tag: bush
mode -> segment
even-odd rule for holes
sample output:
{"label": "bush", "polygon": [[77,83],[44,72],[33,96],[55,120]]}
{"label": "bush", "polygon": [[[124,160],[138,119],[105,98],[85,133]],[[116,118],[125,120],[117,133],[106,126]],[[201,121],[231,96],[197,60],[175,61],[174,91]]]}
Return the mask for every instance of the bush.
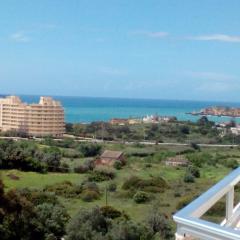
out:
{"label": "bush", "polygon": [[229,159],[231,160],[227,160],[224,165],[229,168],[236,169],[239,165],[238,161],[234,159]]}
{"label": "bush", "polygon": [[92,190],[97,192],[100,193],[100,190],[98,186],[95,182],[90,182],[86,181],[88,182],[83,182],[82,185],[81,184],[83,190]]}
{"label": "bush", "polygon": [[59,167],[60,172],[65,173],[69,172],[70,170],[69,164],[68,164],[64,162],[65,163],[61,163],[60,168]]}
{"label": "bush", "polygon": [[108,235],[107,233],[107,238],[103,238],[105,239],[118,240],[151,240],[153,239],[153,235],[151,231],[146,227],[145,228],[144,224],[140,224],[130,220],[122,220],[117,223],[113,224],[109,230]]}
{"label": "bush", "polygon": [[152,166],[152,164],[148,163],[146,165],[145,163],[145,168],[151,168]]}
{"label": "bush", "polygon": [[186,173],[184,177],[184,182],[189,183],[194,183],[195,182],[194,177],[191,173]]}
{"label": "bush", "polygon": [[178,209],[176,210],[179,210],[186,206],[196,198],[196,196],[188,195],[184,195],[186,196],[181,197],[177,204],[176,208]]}
{"label": "bush", "polygon": [[106,234],[109,226],[107,221],[101,212],[100,209],[96,207],[97,208],[94,208],[89,210],[81,209],[77,215],[71,219],[67,227],[67,233],[66,240],[77,240],[75,239],[84,240],[102,240],[104,235]]}
{"label": "bush", "polygon": [[226,205],[224,201],[220,201],[218,202],[212,207],[208,210],[206,214],[210,216],[218,216],[220,217],[224,215],[225,211],[225,209]]}
{"label": "bush", "polygon": [[162,237],[160,238],[153,238],[156,239],[173,239],[173,237],[172,228],[169,220],[167,216],[159,211],[159,209],[155,207],[153,207],[147,217],[146,221],[147,225],[151,230],[154,234],[158,234]]}
{"label": "bush", "polygon": [[99,188],[97,184],[93,182],[84,182],[83,184],[82,182],[81,188],[82,186],[82,190],[81,199],[84,201],[89,202],[99,199],[100,195],[100,191]]}
{"label": "bush", "polygon": [[187,171],[187,172],[193,176],[193,177],[200,178],[200,172],[198,167],[192,165],[188,166]]}
{"label": "bush", "polygon": [[100,195],[98,192],[91,190],[85,190],[82,192],[81,199],[86,202],[91,202],[95,200],[99,199]]}
{"label": "bush", "polygon": [[113,219],[120,217],[122,215],[121,212],[114,208],[110,206],[103,206],[105,207],[101,207],[100,210],[104,217],[110,218]]}
{"label": "bush", "polygon": [[94,170],[88,178],[89,181],[93,181],[98,182],[110,180],[114,179],[116,175],[114,171],[112,169],[105,167],[99,167],[95,169]]}
{"label": "bush", "polygon": [[90,170],[89,169],[87,166],[83,165],[80,165],[75,167],[74,168],[74,172],[77,173],[86,173]]}
{"label": "bush", "polygon": [[174,195],[174,197],[181,197],[181,194],[179,192],[175,192]]}
{"label": "bush", "polygon": [[113,182],[112,182],[110,183],[109,184],[107,189],[109,190],[107,191],[114,192],[117,190],[117,184]]}
{"label": "bush", "polygon": [[200,146],[196,143],[192,142],[191,145],[191,147],[195,150],[201,151],[199,150],[201,150]]}
{"label": "bush", "polygon": [[114,162],[113,167],[118,170],[122,169],[122,162],[118,160]]}
{"label": "bush", "polygon": [[190,130],[188,126],[187,126],[184,125],[180,127],[180,132],[183,134],[190,134]]}
{"label": "bush", "polygon": [[148,201],[149,200],[149,196],[146,192],[140,191],[136,193],[133,198],[136,203],[144,203]]}
{"label": "bush", "polygon": [[95,156],[99,154],[101,150],[101,146],[97,144],[87,143],[81,143],[79,147],[79,151],[83,154],[84,157],[91,157]]}
{"label": "bush", "polygon": [[168,188],[168,184],[167,183],[163,178],[159,177],[153,177],[149,179],[142,179],[138,177],[134,176],[131,177],[125,181],[122,187],[125,190],[130,190],[130,189],[143,191],[148,192],[153,192],[155,193],[160,192],[164,192],[165,189]]}
{"label": "bush", "polygon": [[68,181],[64,181],[64,182],[53,184],[55,185],[50,185],[45,187],[44,190],[45,191],[49,192],[53,192],[57,195],[62,196],[66,198],[74,198],[79,197],[82,191],[82,186],[77,185],[72,183]]}
{"label": "bush", "polygon": [[86,160],[83,164],[75,167],[74,170],[75,173],[88,173],[86,172],[91,171],[95,168],[95,164],[94,160]]}

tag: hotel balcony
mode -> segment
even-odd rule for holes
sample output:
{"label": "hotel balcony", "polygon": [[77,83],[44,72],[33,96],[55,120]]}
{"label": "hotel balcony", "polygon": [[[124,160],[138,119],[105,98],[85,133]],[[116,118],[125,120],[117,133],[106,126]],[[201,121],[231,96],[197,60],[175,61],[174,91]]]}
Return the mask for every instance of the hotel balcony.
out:
{"label": "hotel balcony", "polygon": [[[177,225],[176,240],[188,240],[192,239],[197,240],[240,240],[240,201],[235,206],[236,199],[234,195],[236,189],[236,185],[240,182],[240,167],[239,167],[223,179],[184,208],[175,214],[173,218]],[[225,205],[225,215],[222,220],[219,224],[208,221],[203,219],[203,215],[210,209],[218,202],[222,199],[224,197]]]}

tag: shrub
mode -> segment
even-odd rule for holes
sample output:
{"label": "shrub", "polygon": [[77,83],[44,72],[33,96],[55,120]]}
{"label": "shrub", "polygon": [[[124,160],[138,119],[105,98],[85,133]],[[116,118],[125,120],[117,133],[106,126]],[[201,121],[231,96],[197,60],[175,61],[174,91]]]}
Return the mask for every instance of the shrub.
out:
{"label": "shrub", "polygon": [[99,154],[101,150],[101,146],[97,144],[87,143],[81,143],[79,147],[79,151],[82,153],[84,157],[90,157],[95,156]]}
{"label": "shrub", "polygon": [[190,134],[190,130],[188,126],[187,126],[184,125],[180,127],[180,132],[183,134]]}
{"label": "shrub", "polygon": [[64,162],[65,163],[61,163],[59,170],[60,168],[60,172],[65,173],[69,172],[70,170],[69,164],[68,164]]}
{"label": "shrub", "polygon": [[122,169],[122,162],[118,160],[114,162],[113,167],[118,170]]}
{"label": "shrub", "polygon": [[89,202],[99,199],[100,195],[100,191],[99,188],[97,184],[93,182],[84,182],[83,184],[82,182],[81,188],[82,186],[82,190],[81,199],[84,201]]}
{"label": "shrub", "polygon": [[142,179],[138,177],[134,176],[131,177],[125,181],[122,187],[124,190],[128,190],[133,189],[139,190],[147,192],[152,192],[156,193],[159,192],[163,192],[167,187],[168,189],[168,185],[164,179],[160,177],[153,177],[149,179]]}
{"label": "shrub", "polygon": [[95,168],[94,170],[88,178],[89,181],[94,181],[98,182],[110,180],[115,178],[116,174],[115,173],[112,169],[105,167],[97,167],[99,168]]}
{"label": "shrub", "polygon": [[196,143],[192,142],[191,145],[191,147],[195,150],[201,151],[199,150],[201,150],[200,146]]}
{"label": "shrub", "polygon": [[173,239],[173,237],[172,228],[169,220],[167,216],[159,211],[159,209],[155,207],[153,207],[149,213],[148,217],[147,215],[146,223],[153,233],[158,234],[162,237],[160,238],[153,238],[156,239]]}
{"label": "shrub", "polygon": [[196,196],[190,195],[186,195],[182,197],[181,197],[178,202],[176,207],[178,211],[180,209],[181,209],[186,206],[196,198]]}
{"label": "shrub", "polygon": [[231,160],[227,160],[224,165],[229,168],[236,169],[239,165],[238,161],[234,159],[229,159]]}
{"label": "shrub", "polygon": [[82,185],[83,192],[85,190],[90,190],[94,191],[98,193],[100,193],[100,191],[98,185],[94,182],[83,182]]}
{"label": "shrub", "polygon": [[198,167],[192,165],[188,166],[187,171],[187,172],[193,176],[193,177],[200,178],[200,172]]}
{"label": "shrub", "polygon": [[89,169],[87,166],[83,165],[80,165],[75,167],[74,168],[74,172],[77,173],[86,173],[90,170]]}
{"label": "shrub", "polygon": [[103,206],[105,207],[101,207],[100,210],[104,217],[105,217],[113,219],[120,217],[122,215],[120,211],[110,206]]}
{"label": "shrub", "polygon": [[81,199],[86,202],[89,202],[99,199],[100,195],[98,192],[91,190],[84,190],[81,195]]}
{"label": "shrub", "polygon": [[114,192],[117,190],[117,184],[113,182],[112,182],[110,183],[109,184],[107,188],[109,190],[107,191]]}
{"label": "shrub", "polygon": [[68,181],[64,181],[64,182],[53,184],[55,185],[50,185],[45,187],[44,190],[45,191],[49,192],[53,192],[57,195],[62,196],[66,198],[74,198],[79,197],[82,191],[82,186],[77,185],[72,183]]}
{"label": "shrub", "polygon": [[151,168],[152,166],[152,164],[148,163],[146,165],[145,163],[145,168]]}
{"label": "shrub", "polygon": [[174,197],[181,197],[181,194],[179,192],[175,192],[174,195]]}
{"label": "shrub", "polygon": [[194,183],[195,182],[194,177],[191,173],[186,173],[184,177],[184,182],[189,183]]}
{"label": "shrub", "polygon": [[140,191],[138,191],[134,196],[133,198],[136,203],[144,203],[148,201],[149,200],[149,196],[146,192]]}
{"label": "shrub", "polygon": [[226,205],[225,207],[226,204],[224,203],[226,202],[220,201],[218,202],[212,207],[207,211],[207,215],[212,216],[220,216],[220,217],[224,215]]}
{"label": "shrub", "polygon": [[70,220],[67,229],[67,234],[66,239],[69,240],[77,240],[75,239],[84,240],[98,240],[96,239],[102,240],[108,229],[108,223],[98,207],[89,210],[81,209],[77,215]]}
{"label": "shrub", "polygon": [[105,239],[118,240],[148,240],[153,239],[153,235],[151,231],[146,227],[145,228],[144,224],[140,224],[130,220],[122,220],[117,223],[113,224],[109,230],[108,235],[107,233],[107,238],[103,238]]}

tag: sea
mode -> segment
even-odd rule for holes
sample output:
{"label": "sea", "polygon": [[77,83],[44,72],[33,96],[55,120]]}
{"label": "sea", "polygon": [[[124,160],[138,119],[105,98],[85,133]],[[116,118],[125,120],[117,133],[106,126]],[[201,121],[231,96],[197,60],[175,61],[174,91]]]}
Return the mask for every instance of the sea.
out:
{"label": "sea", "polygon": [[[148,99],[135,99],[113,98],[87,97],[54,96],[54,99],[61,101],[62,104],[65,110],[65,121],[71,123],[87,123],[95,121],[107,121],[113,118],[140,118],[149,115],[174,116],[179,120],[184,120],[197,121],[201,116],[193,116],[185,113],[197,111],[210,106],[217,106],[240,107],[240,103],[226,102],[200,101],[172,100]],[[39,101],[39,96],[19,95],[24,102],[31,103]],[[209,120],[217,122],[223,122],[230,121],[232,117],[224,117],[208,116]],[[240,118],[236,118],[235,121],[240,123]]]}

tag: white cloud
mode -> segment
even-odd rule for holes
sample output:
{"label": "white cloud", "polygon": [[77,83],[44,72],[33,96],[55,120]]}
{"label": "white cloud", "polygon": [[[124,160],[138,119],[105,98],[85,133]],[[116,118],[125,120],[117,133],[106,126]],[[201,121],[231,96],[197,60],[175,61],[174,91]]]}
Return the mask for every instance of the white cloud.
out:
{"label": "white cloud", "polygon": [[213,41],[230,42],[240,42],[240,36],[236,36],[223,34],[212,34],[208,35],[203,35],[187,37],[187,39],[191,40],[204,41]]}
{"label": "white cloud", "polygon": [[27,36],[26,36],[24,32],[15,32],[17,33],[12,33],[14,34],[10,35],[10,39],[13,41],[17,42],[26,43],[30,41],[30,38]]}
{"label": "white cloud", "polygon": [[221,81],[231,81],[236,79],[236,77],[232,75],[222,73],[210,72],[199,72],[189,71],[185,73],[187,76],[192,77],[198,79],[206,80]]}
{"label": "white cloud", "polygon": [[170,35],[169,34],[168,32],[160,31],[144,31],[140,30],[142,31],[136,31],[132,33],[136,35],[141,35],[152,38],[164,38]]}

